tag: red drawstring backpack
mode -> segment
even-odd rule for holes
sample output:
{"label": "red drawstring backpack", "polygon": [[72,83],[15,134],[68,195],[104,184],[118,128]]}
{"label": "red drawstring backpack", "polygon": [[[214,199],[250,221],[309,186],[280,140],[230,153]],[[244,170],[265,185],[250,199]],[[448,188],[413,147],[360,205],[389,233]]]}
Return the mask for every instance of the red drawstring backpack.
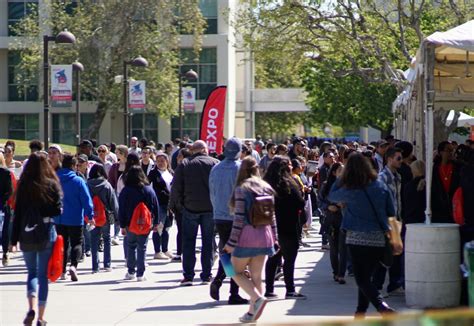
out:
{"label": "red drawstring backpack", "polygon": [[463,225],[465,224],[464,219],[464,204],[463,191],[461,187],[460,187],[455,191],[452,202],[453,208],[453,218],[456,224]]}
{"label": "red drawstring backpack", "polygon": [[63,270],[64,250],[64,241],[62,236],[58,235],[53,247],[52,253],[49,260],[47,274],[48,278],[51,282],[55,282],[61,275]]}
{"label": "red drawstring backpack", "polygon": [[95,225],[98,227],[101,227],[105,225],[107,221],[106,218],[106,214],[105,207],[99,196],[95,195],[93,198],[94,216]]}
{"label": "red drawstring backpack", "polygon": [[152,228],[152,216],[150,211],[144,202],[140,202],[135,208],[133,212],[132,218],[129,227],[129,232],[139,235],[148,235]]}

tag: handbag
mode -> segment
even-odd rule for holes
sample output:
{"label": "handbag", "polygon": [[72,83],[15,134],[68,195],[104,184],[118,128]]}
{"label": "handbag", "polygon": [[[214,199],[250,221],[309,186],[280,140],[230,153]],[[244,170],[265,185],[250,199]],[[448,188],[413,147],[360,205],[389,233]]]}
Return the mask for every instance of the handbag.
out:
{"label": "handbag", "polygon": [[64,252],[64,241],[62,235],[57,235],[57,238],[53,246],[52,252],[50,258],[48,262],[48,268],[47,273],[48,279],[52,282],[54,282],[61,276],[63,268]]}
{"label": "handbag", "polygon": [[[388,222],[390,229],[388,233],[390,235],[385,234],[385,244],[383,256],[381,257],[380,262],[384,267],[388,268],[393,265],[393,256],[401,255],[403,253],[403,244],[400,233],[401,233],[401,223],[397,219],[393,217],[389,217]],[[365,189],[363,189],[364,192],[374,213],[377,218],[378,216],[377,212],[373,203]],[[401,250],[396,250],[393,248],[402,248]],[[381,223],[379,222],[382,229],[384,229]]]}

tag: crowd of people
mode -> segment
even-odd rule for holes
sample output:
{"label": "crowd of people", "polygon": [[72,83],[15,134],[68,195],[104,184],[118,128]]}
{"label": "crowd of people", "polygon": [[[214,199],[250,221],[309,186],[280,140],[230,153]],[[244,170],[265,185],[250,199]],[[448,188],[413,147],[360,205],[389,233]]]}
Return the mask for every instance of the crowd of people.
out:
{"label": "crowd of people", "polygon": [[[192,286],[195,281],[196,252],[200,251],[201,271],[199,278],[202,284],[208,284],[211,298],[219,300],[221,287],[226,276],[224,256],[230,254],[234,273],[231,279],[228,304],[249,304],[249,310],[239,319],[243,322],[254,322],[260,317],[268,300],[279,298],[274,291],[274,282],[283,277],[286,291],[285,299],[306,299],[305,295],[296,291],[294,280],[295,264],[300,248],[310,246],[304,241],[312,227],[313,216],[319,216],[322,250],[329,250],[333,281],[344,285],[346,274],[355,277],[359,292],[356,316],[364,316],[370,303],[382,314],[395,312],[384,300],[388,295],[404,295],[404,255],[395,256],[393,265],[388,269],[380,263],[389,227],[387,218],[394,217],[403,223],[402,234],[404,240],[405,224],[423,222],[425,218],[425,163],[413,156],[413,144],[390,137],[370,144],[321,142],[310,147],[306,139],[295,136],[280,144],[258,137],[255,141],[227,138],[221,156],[209,152],[205,141],[177,140],[173,143],[159,144],[132,136],[130,145],[96,144],[94,140],[83,140],[77,147],[77,153],[66,153],[56,143],[44,150],[41,141],[30,141],[31,154],[22,162],[15,159],[15,141],[8,141],[0,151],[0,197],[2,229],[2,265],[8,266],[11,253],[20,245],[28,272],[27,289],[29,309],[23,324],[30,326],[37,316],[37,325],[45,325],[44,315],[48,292],[47,263],[57,235],[62,235],[65,244],[62,280],[78,281],[77,266],[85,259],[92,259],[92,273],[112,271],[111,246],[122,244],[127,270],[124,279],[146,281],[146,254],[148,239],[152,240],[155,259],[181,262],[183,274],[180,286]],[[434,162],[432,182],[432,222],[454,223],[453,198],[462,189],[464,201],[461,237],[463,243],[474,239],[474,142],[468,140],[464,145],[446,141],[438,144]],[[177,225],[176,252],[170,250],[170,227]],[[213,278],[211,271],[213,264],[218,261],[218,272]],[[201,235],[201,248],[195,248],[199,230]],[[383,289],[387,271],[389,275],[388,287]],[[239,296],[240,287],[250,299]]]}

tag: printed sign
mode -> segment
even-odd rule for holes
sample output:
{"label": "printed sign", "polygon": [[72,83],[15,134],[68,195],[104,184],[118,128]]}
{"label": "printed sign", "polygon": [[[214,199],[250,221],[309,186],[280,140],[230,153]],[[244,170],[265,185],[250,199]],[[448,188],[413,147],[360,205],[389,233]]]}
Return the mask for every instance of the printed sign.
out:
{"label": "printed sign", "polygon": [[194,113],[195,111],[196,93],[196,89],[194,88],[186,87],[182,89],[183,105],[183,109],[185,113]]}
{"label": "printed sign", "polygon": [[51,107],[72,107],[72,65],[51,65]]}
{"label": "printed sign", "polygon": [[134,109],[144,109],[146,106],[146,82],[142,80],[140,81],[130,81],[129,84],[129,108]]}
{"label": "printed sign", "polygon": [[224,120],[226,101],[226,96],[227,86],[218,86],[209,94],[206,100],[201,117],[200,139],[206,142],[210,153],[214,153],[221,154],[223,149],[223,142]]}

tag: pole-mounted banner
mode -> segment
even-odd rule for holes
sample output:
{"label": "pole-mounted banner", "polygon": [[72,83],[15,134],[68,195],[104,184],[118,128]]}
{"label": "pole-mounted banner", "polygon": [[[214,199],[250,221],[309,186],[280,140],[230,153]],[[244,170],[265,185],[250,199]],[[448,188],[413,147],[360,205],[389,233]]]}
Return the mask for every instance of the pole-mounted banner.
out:
{"label": "pole-mounted banner", "polygon": [[219,86],[212,90],[208,96],[205,103],[201,118],[200,139],[206,142],[211,153],[214,152],[221,155],[223,148],[223,142],[224,120],[226,100],[226,94],[227,86]]}
{"label": "pole-mounted banner", "polygon": [[146,105],[146,82],[142,80],[138,80],[136,81],[130,81],[129,84],[129,108],[132,109],[145,109]]}
{"label": "pole-mounted banner", "polygon": [[51,103],[52,107],[72,107],[72,65],[51,65]]}

